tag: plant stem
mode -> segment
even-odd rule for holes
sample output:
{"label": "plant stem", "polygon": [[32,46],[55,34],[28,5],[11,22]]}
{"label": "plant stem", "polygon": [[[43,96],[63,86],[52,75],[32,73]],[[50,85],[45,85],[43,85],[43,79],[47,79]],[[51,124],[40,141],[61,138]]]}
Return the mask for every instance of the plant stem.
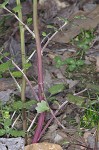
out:
{"label": "plant stem", "polygon": [[[22,67],[24,74],[26,74],[25,63],[26,65],[26,61],[25,46],[25,40],[24,29],[23,25],[19,22],[20,31],[21,45],[21,53],[22,63]],[[22,76],[22,80],[21,95],[21,99],[24,103],[26,101],[25,96],[26,82],[25,78],[26,77]],[[23,121],[23,129],[26,133],[27,129],[27,125],[26,116],[26,111],[24,107],[22,111]],[[21,21],[22,21],[22,13],[21,8],[18,12],[18,16]],[[20,0],[16,0],[17,4],[17,6],[20,6],[21,5]],[[25,135],[25,142],[27,142],[27,135]]]}
{"label": "plant stem", "polygon": [[[44,91],[43,78],[42,63],[42,59],[41,48],[40,35],[39,37],[38,24],[37,9],[37,0],[33,0],[33,16],[34,28],[35,38],[36,40],[37,54],[38,70],[38,91],[39,101],[44,100],[44,93],[43,95]],[[38,119],[38,122],[36,130],[34,135],[33,142],[34,143],[36,143],[38,141],[40,133],[41,133],[42,127],[44,122],[45,114],[46,113],[41,113]]]}
{"label": "plant stem", "polygon": [[[53,115],[51,118],[47,123],[43,129],[39,136],[39,140],[38,138],[39,141],[42,135],[43,135],[45,131],[48,127],[54,118]],[[69,101],[65,101],[59,108],[59,109],[55,111],[54,116],[56,116],[60,109],[61,110],[68,102]]]}

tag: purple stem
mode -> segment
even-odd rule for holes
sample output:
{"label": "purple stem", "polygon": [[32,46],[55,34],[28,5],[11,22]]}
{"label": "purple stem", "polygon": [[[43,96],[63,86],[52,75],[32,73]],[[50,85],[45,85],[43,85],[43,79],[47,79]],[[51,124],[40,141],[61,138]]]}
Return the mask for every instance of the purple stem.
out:
{"label": "purple stem", "polygon": [[44,123],[45,113],[41,113],[38,119],[38,125],[36,129],[35,134],[33,139],[33,143],[37,143],[39,138],[39,136],[41,132],[42,128],[42,124]]}
{"label": "purple stem", "polygon": [[[41,48],[40,35],[39,37],[38,24],[37,9],[37,0],[34,0],[33,3],[33,16],[34,28],[35,36],[37,51],[37,57],[38,67],[37,65],[38,69],[38,91],[39,101],[40,101],[44,100],[44,96],[43,95],[44,91],[43,78],[42,63],[42,59]],[[44,123],[45,113],[41,113],[38,119],[37,127],[33,138],[33,143],[37,143],[40,134]]]}

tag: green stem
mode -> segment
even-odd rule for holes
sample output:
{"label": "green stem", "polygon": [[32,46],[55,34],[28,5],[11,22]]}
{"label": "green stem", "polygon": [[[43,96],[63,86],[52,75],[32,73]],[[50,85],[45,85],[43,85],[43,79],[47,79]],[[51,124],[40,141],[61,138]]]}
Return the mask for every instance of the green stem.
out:
{"label": "green stem", "polygon": [[[25,40],[24,29],[23,25],[19,22],[20,31],[21,45],[21,53],[22,63],[22,67],[24,74],[26,74],[25,63],[26,65],[26,61],[25,46]],[[21,95],[21,99],[24,103],[26,99],[25,98],[25,93],[26,85],[26,81],[24,76],[22,76],[22,80]],[[23,122],[23,129],[26,133],[27,127],[26,114],[26,110],[24,109],[22,110]],[[21,21],[22,21],[22,13],[21,8],[18,12],[18,16]],[[17,4],[17,6],[20,6],[21,5],[20,0],[16,0]],[[27,141],[27,136],[25,136],[25,141]]]}

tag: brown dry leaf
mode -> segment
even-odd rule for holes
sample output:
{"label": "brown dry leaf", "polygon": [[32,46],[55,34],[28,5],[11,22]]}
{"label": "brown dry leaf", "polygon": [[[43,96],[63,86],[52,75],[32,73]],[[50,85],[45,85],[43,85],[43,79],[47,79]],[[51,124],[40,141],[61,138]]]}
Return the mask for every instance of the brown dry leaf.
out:
{"label": "brown dry leaf", "polygon": [[63,150],[61,146],[56,144],[48,143],[44,142],[42,143],[37,143],[29,145],[25,147],[25,150]]}
{"label": "brown dry leaf", "polygon": [[78,80],[67,79],[67,84],[69,85],[69,89],[70,89],[76,86],[79,82]]}
{"label": "brown dry leaf", "polygon": [[40,14],[42,18],[42,15],[44,20],[49,22],[50,21],[55,17],[56,17],[56,16],[58,12],[59,11],[64,8],[68,6],[68,3],[66,2],[62,2],[59,0],[39,0],[39,8],[42,12],[43,10],[43,15],[42,13]]}
{"label": "brown dry leaf", "polygon": [[86,143],[87,143],[87,139],[90,134],[91,136],[91,132],[89,131],[88,131],[84,133],[84,138]]}
{"label": "brown dry leaf", "polygon": [[11,54],[9,55],[13,58],[14,62],[20,65],[21,63],[21,55],[20,46],[20,42],[17,41],[19,40],[14,39],[16,38],[10,37],[10,39],[4,43],[4,52],[7,52]]}
{"label": "brown dry leaf", "polygon": [[48,142],[52,142],[53,144],[54,141],[55,135],[56,137],[58,125],[54,123],[54,124],[50,126],[48,130],[42,138],[41,140],[44,141]]}
{"label": "brown dry leaf", "polygon": [[93,11],[91,10],[90,12],[86,13],[82,12],[82,15],[80,11],[80,15],[79,15],[79,13],[75,14],[75,16],[78,16],[85,15],[84,16],[85,19],[75,19],[77,18],[73,19],[72,18],[72,22],[71,20],[69,24],[68,22],[68,26],[65,26],[61,32],[58,32],[53,39],[53,41],[61,43],[66,43],[70,42],[70,40],[77,36],[81,31],[83,29],[87,30],[95,28],[99,23],[99,6],[97,6]]}
{"label": "brown dry leaf", "polygon": [[22,4],[22,10],[23,16],[26,15],[33,13],[32,12],[32,2],[28,1],[24,2]]}
{"label": "brown dry leaf", "polygon": [[[86,143],[89,145],[90,148],[94,149],[96,147],[97,144],[97,148],[96,149],[98,148],[99,149],[99,142],[98,139],[96,137],[99,136],[99,133],[97,133],[96,131],[94,131],[95,129],[93,129],[91,131],[87,131],[84,133],[84,138]],[[92,134],[96,132],[96,134]],[[96,134],[97,134],[97,135]]]}
{"label": "brown dry leaf", "polygon": [[[65,144],[69,144],[69,140],[70,141],[68,137],[66,132],[63,131],[65,130],[57,130],[56,134],[53,140],[55,143],[62,144],[62,142],[65,142],[63,141],[68,142]],[[67,130],[67,129],[66,128],[66,130]]]}
{"label": "brown dry leaf", "polygon": [[96,71],[99,72],[99,56],[97,56],[96,59]]}
{"label": "brown dry leaf", "polygon": [[9,90],[11,89],[7,89],[6,91],[0,91],[0,101],[4,104],[6,104],[9,100],[10,102],[10,95],[15,91],[13,89]]}
{"label": "brown dry leaf", "polygon": [[51,85],[52,84],[52,80],[50,71],[46,69],[45,71],[44,82],[44,86],[47,91],[48,89]]}
{"label": "brown dry leaf", "polygon": [[16,87],[15,83],[12,78],[1,78],[0,81],[0,91],[5,91],[9,89],[15,89]]}

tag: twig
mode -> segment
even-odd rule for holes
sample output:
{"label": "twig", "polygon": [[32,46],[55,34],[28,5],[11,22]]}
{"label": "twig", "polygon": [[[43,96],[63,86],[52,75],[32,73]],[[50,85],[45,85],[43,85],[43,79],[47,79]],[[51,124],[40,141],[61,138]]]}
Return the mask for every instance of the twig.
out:
{"label": "twig", "polygon": [[19,91],[20,92],[21,92],[21,88],[19,84],[9,69],[9,72],[16,85]]}
{"label": "twig", "polygon": [[20,113],[13,123],[11,127],[13,128],[20,116]]}
{"label": "twig", "polygon": [[56,117],[52,110],[50,108],[50,111],[53,117],[56,121],[58,124],[59,125],[64,129],[65,129],[65,128]]}
{"label": "twig", "polygon": [[93,149],[88,147],[88,146],[81,144],[75,143],[71,143],[70,141],[70,145],[76,145],[81,146],[87,149],[88,150],[93,150]]}
{"label": "twig", "polygon": [[31,55],[30,55],[26,61],[28,63],[36,52],[36,50],[34,50]]}
{"label": "twig", "polygon": [[87,90],[88,90],[86,87],[85,89],[77,93],[72,94],[75,96],[81,94]]}
{"label": "twig", "polygon": [[51,33],[49,33],[46,35],[47,36],[43,38],[41,42],[41,45],[43,43],[45,39],[49,39],[48,38]]}
{"label": "twig", "polygon": [[67,25],[66,21],[53,35],[49,38],[45,44],[42,49],[42,54],[44,50],[52,39],[60,30],[62,30],[63,27]]}
{"label": "twig", "polygon": [[28,129],[27,128],[27,132],[29,132],[33,125],[35,121],[38,116],[38,115],[37,113],[30,125]]}
{"label": "twig", "polygon": [[11,121],[12,120],[16,113],[16,111],[14,111],[11,117]]}
{"label": "twig", "polygon": [[7,8],[5,6],[4,9],[13,15],[24,27],[28,30],[31,35],[35,38],[35,33],[34,35],[33,31],[29,30],[31,29],[19,19],[16,14],[15,14]]}

